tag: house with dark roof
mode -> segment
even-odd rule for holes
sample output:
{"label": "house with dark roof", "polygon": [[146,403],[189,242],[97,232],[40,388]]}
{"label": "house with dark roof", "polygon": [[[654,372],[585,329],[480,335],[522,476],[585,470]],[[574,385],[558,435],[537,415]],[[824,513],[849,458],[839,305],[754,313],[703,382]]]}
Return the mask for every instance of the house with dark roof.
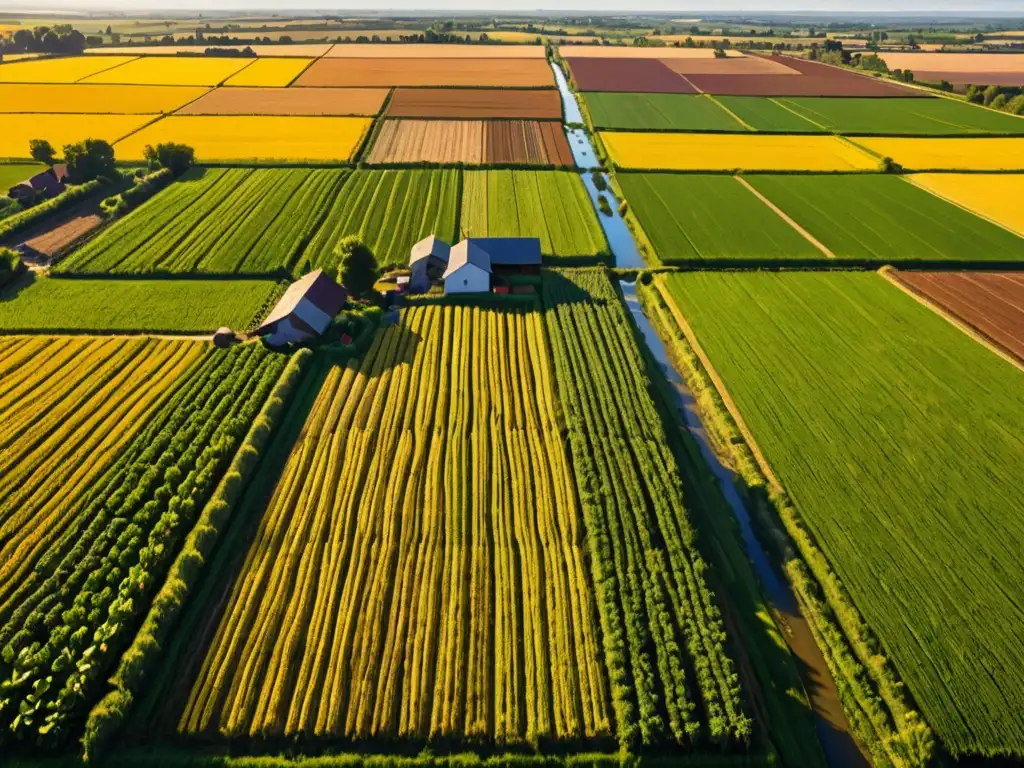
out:
{"label": "house with dark roof", "polygon": [[341,311],[348,297],[347,291],[319,269],[306,275],[291,285],[255,333],[274,346],[311,340],[326,331],[334,317]]}
{"label": "house with dark roof", "polygon": [[68,178],[67,166],[63,164],[57,164],[8,189],[8,197],[24,203],[30,203],[37,199],[43,199],[53,197],[65,191]]}

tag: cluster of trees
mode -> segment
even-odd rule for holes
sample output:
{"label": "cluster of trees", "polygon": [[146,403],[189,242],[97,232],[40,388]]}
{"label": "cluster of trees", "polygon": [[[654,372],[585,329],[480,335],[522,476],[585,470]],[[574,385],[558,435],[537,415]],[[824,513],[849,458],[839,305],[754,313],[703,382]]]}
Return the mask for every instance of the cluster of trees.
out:
{"label": "cluster of trees", "polygon": [[8,40],[0,39],[0,53],[44,53],[81,54],[85,49],[87,41],[84,35],[69,24],[60,24],[52,27],[43,26],[32,29],[18,29]]}
{"label": "cluster of trees", "polygon": [[[966,93],[968,101],[987,106],[1017,115],[1024,115],[1024,88],[1018,87],[1008,87],[993,85],[983,86],[969,85]],[[952,85],[947,89],[952,91]]]}

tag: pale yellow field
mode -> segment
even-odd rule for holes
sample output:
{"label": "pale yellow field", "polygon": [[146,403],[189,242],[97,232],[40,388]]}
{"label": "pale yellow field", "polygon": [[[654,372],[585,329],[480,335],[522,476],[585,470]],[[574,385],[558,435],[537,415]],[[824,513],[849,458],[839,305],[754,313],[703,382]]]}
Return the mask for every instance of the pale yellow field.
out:
{"label": "pale yellow field", "polygon": [[343,117],[216,116],[169,116],[133,135],[115,147],[118,159],[127,160],[142,159],[144,146],[177,141],[194,147],[197,161],[348,161],[373,122],[370,118]]}
{"label": "pale yellow field", "polygon": [[60,154],[64,145],[78,142],[88,138],[97,138],[113,143],[155,118],[155,115],[63,115],[56,119],[48,114],[6,114],[1,118],[0,143],[0,157],[19,158],[29,158],[29,142],[33,139],[46,139]]}
{"label": "pale yellow field", "polygon": [[127,56],[86,57],[82,56],[33,60],[0,64],[0,83],[46,83],[71,84],[107,69],[119,66],[132,61],[135,57]]}
{"label": "pale yellow field", "polygon": [[601,137],[613,161],[622,168],[719,171],[740,170],[847,171],[878,169],[879,161],[836,137],[828,136],[781,136],[755,135],[643,133],[601,132]]}
{"label": "pale yellow field", "polygon": [[[616,46],[610,45],[596,46],[562,46],[559,50],[563,57],[584,58],[633,58],[656,59],[692,58],[714,58],[714,48],[658,47],[648,47]],[[730,57],[741,57],[745,55],[738,50],[728,49],[725,54]]]}
{"label": "pale yellow field", "polygon": [[285,87],[295,79],[310,63],[311,59],[287,58],[267,58],[255,60],[252,64],[231,77],[225,82],[225,86],[276,87]]}
{"label": "pale yellow field", "polygon": [[133,114],[151,114],[174,111],[205,94],[208,89],[201,87],[155,86],[24,84],[0,84],[0,113],[24,113]]}
{"label": "pale yellow field", "polygon": [[973,170],[978,171],[1024,171],[1024,138],[856,138],[855,142],[881,155],[891,157],[907,170],[924,171],[932,170],[941,171]]}
{"label": "pale yellow field", "polygon": [[913,182],[940,196],[950,200],[1019,233],[1024,236],[1024,175],[1006,174],[915,174],[909,177]]}
{"label": "pale yellow field", "polygon": [[1024,54],[980,53],[880,53],[881,57],[891,69],[909,69],[913,71],[941,72],[1010,73],[1024,72]]}
{"label": "pale yellow field", "polygon": [[254,59],[244,59],[197,57],[193,58],[177,57],[143,57],[115,69],[102,72],[86,79],[82,82],[97,83],[143,85],[170,85],[213,86],[217,85],[254,62]]}
{"label": "pale yellow field", "polygon": [[[249,46],[260,57],[289,58],[287,57],[314,58],[323,55],[333,46],[329,43],[315,44],[254,45],[250,46],[240,45],[217,46],[240,51]],[[200,45],[162,45],[154,46],[92,48],[86,50],[86,54],[117,53],[134,53],[140,55],[154,55],[173,56],[179,53],[189,53],[202,54],[208,46]]]}
{"label": "pale yellow field", "polygon": [[505,59],[516,58],[545,59],[545,46],[529,45],[483,45],[411,43],[365,44],[350,43],[348,44],[336,44],[327,55],[330,58],[427,58],[435,59],[448,58],[468,58],[472,59],[493,58]]}

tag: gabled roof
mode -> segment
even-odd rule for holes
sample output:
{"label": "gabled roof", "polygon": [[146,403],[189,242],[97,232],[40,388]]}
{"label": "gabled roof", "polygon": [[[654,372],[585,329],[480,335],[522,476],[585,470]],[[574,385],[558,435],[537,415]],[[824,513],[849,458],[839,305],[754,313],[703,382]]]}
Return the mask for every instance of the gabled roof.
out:
{"label": "gabled roof", "polygon": [[447,267],[443,275],[444,279],[448,277],[460,268],[467,264],[471,264],[489,273],[491,272],[491,258],[488,252],[481,247],[478,240],[467,239],[451,248]]}
{"label": "gabled roof", "polygon": [[301,301],[307,300],[323,312],[333,318],[340,312],[348,296],[347,291],[324,273],[320,268],[304,276],[290,286],[274,308],[258,329],[258,334],[293,313]]}
{"label": "gabled roof", "polygon": [[444,262],[448,261],[451,249],[449,244],[433,235],[431,235],[412,246],[409,262],[410,266],[421,260],[433,257],[438,259]]}
{"label": "gabled roof", "polygon": [[541,246],[539,238],[525,237],[508,237],[506,238],[468,238],[469,242],[475,243],[489,254],[492,265],[505,266],[541,265]]}

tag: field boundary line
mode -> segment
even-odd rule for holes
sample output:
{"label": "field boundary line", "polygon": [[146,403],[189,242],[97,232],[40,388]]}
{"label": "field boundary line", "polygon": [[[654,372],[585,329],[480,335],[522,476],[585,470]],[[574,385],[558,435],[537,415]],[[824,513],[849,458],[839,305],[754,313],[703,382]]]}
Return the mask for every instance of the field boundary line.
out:
{"label": "field boundary line", "polygon": [[788,224],[826,256],[830,259],[836,259],[835,254],[809,232],[800,225],[791,217],[750,184],[747,180],[740,175],[735,175],[734,178],[784,221]]}
{"label": "field boundary line", "polygon": [[225,83],[243,72],[254,64],[259,60],[258,57],[253,57],[249,62],[234,72],[226,76],[224,79],[217,83],[213,84],[213,88],[226,87]]}
{"label": "field boundary line", "polygon": [[937,314],[971,338],[1024,373],[1024,362],[1006,350],[990,337],[937,302],[921,293],[899,279],[897,270],[893,267],[889,266],[880,269],[878,273],[894,286],[924,306]]}
{"label": "field boundary line", "polygon": [[814,120],[800,113],[783,103],[777,100],[779,97],[768,97],[768,100],[794,115],[816,126],[827,133],[831,133],[830,129]]}
{"label": "field boundary line", "polygon": [[900,178],[918,188],[940,199],[992,224],[996,225],[1009,232],[1024,238],[1024,229],[1020,230],[1015,229],[986,215],[972,209],[967,206],[920,183],[914,179],[915,174],[903,174]]}
{"label": "field boundary line", "polygon": [[675,73],[694,90],[696,94],[701,95],[705,95],[705,92],[696,85],[684,74],[680,72]]}
{"label": "field boundary line", "polygon": [[[78,84],[82,83],[88,79],[102,73],[105,73],[126,65],[140,59],[142,56],[133,56],[127,60],[89,74],[76,80],[72,84]],[[38,84],[48,84],[46,83],[35,83]]]}
{"label": "field boundary line", "polygon": [[784,493],[784,488],[759,446],[720,376],[700,344],[695,333],[675,301],[667,292],[663,285],[663,281],[653,281],[684,336],[707,373],[732,418],[774,493]]}
{"label": "field boundary line", "polygon": [[748,131],[758,133],[757,129],[752,126],[743,120],[731,110],[717,99],[711,93],[704,93],[703,95],[709,99],[728,114]]}

